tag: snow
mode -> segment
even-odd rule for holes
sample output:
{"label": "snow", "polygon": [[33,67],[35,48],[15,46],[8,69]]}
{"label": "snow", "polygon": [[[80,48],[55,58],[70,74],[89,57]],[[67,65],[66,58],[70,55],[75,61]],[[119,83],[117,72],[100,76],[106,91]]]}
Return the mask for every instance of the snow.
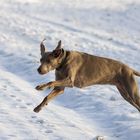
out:
{"label": "snow", "polygon": [[[140,71],[140,17],[140,0],[82,0],[84,1],[77,0],[73,1],[57,0],[26,0],[22,1],[18,0],[1,0],[0,3],[0,84],[0,140],[74,140],[94,140],[98,138],[106,140],[136,140],[140,139],[140,115],[138,111],[124,100],[114,86],[104,85],[98,85],[82,89],[74,88],[67,88],[64,94],[59,96],[46,107],[37,114],[32,111],[50,91],[50,89],[40,93],[33,88],[40,83],[48,82],[54,79],[54,72],[51,72],[45,76],[42,76],[37,73],[37,69],[39,65],[40,54],[39,49],[39,44],[42,39],[46,37],[46,47],[49,51],[56,47],[57,42],[61,39],[63,44],[64,49],[71,50],[76,50],[96,55],[108,57],[122,61],[138,71]],[[136,79],[140,88],[140,80],[137,76]]]}

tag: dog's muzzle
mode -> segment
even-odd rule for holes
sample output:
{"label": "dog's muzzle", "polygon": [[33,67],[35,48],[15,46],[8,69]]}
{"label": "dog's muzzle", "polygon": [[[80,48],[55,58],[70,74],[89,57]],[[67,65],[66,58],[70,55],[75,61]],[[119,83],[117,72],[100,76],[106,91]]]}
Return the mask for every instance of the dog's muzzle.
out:
{"label": "dog's muzzle", "polygon": [[44,74],[48,73],[48,71],[42,70],[40,66],[37,70],[39,74],[43,75]]}

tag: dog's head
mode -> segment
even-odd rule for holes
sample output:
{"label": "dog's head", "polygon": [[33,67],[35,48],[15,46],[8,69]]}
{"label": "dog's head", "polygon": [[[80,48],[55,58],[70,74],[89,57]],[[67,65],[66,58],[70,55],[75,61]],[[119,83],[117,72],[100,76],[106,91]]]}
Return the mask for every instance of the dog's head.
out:
{"label": "dog's head", "polygon": [[64,51],[61,47],[61,40],[59,41],[57,47],[51,52],[49,52],[45,51],[45,45],[43,43],[44,40],[43,40],[40,45],[41,57],[40,62],[41,64],[37,70],[38,70],[39,74],[45,74],[52,70],[53,70],[59,67],[60,66],[63,59]]}

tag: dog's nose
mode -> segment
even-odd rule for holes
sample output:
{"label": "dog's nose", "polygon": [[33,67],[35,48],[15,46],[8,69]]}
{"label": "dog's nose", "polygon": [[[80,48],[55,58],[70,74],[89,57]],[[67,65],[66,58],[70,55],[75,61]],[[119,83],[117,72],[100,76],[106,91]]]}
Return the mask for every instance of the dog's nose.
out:
{"label": "dog's nose", "polygon": [[37,69],[38,73],[41,73],[41,69],[39,68]]}

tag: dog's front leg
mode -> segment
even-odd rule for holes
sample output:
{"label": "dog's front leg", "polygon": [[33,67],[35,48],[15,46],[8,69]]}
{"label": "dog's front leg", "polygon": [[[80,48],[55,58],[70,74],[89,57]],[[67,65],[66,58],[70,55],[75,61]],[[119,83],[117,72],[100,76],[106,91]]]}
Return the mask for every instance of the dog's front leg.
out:
{"label": "dog's front leg", "polygon": [[47,88],[52,88],[61,86],[64,87],[72,87],[73,86],[72,81],[69,77],[67,78],[66,78],[62,80],[53,81],[51,82],[39,85],[35,88],[38,90],[43,90]]}
{"label": "dog's front leg", "polygon": [[41,103],[34,109],[34,112],[38,113],[44,106],[48,104],[48,102],[58,95],[63,93],[64,91],[64,87],[59,87],[61,88],[57,87],[55,88],[54,89],[49,95],[45,97]]}
{"label": "dog's front leg", "polygon": [[47,83],[43,83],[45,84],[41,84],[35,87],[37,88],[34,89],[39,90],[43,90],[47,88]]}

